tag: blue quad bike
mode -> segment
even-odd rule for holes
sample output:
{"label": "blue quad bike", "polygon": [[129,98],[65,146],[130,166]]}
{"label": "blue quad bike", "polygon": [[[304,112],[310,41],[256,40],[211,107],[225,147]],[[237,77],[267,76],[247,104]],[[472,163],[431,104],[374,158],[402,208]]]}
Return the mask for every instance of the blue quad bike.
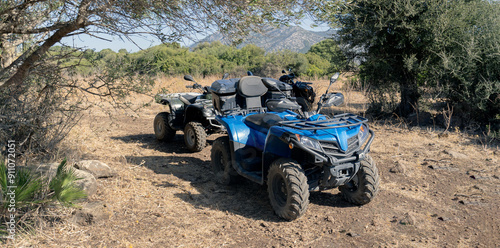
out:
{"label": "blue quad bike", "polygon": [[343,103],[343,95],[339,93],[327,93],[330,87],[338,77],[338,73],[331,78],[327,92],[321,96],[316,111],[303,112],[300,105],[285,93],[281,99],[265,99],[265,108],[262,103],[268,89],[278,89],[277,80],[252,76],[244,77],[237,82],[226,80],[215,81],[210,88],[218,122],[224,126],[228,135],[217,138],[211,148],[211,167],[219,184],[229,185],[244,177],[262,185],[266,183],[271,205],[278,216],[287,220],[293,220],[303,215],[308,208],[310,191],[331,189],[337,187],[346,200],[357,205],[367,204],[375,197],[379,189],[379,177],[377,167],[372,159],[368,154],[375,135],[366,123],[368,119],[352,114],[341,114],[330,117],[320,114],[321,107],[337,106]]}

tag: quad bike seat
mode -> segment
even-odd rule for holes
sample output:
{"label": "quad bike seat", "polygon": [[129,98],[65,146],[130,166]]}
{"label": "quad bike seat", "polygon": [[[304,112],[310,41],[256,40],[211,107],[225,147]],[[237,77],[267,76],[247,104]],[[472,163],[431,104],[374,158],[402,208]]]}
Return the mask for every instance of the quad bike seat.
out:
{"label": "quad bike seat", "polygon": [[183,96],[181,94],[178,98],[186,105],[189,105],[195,102],[197,98],[196,96],[187,95]]}
{"label": "quad bike seat", "polygon": [[237,87],[237,91],[240,96],[244,98],[243,104],[243,108],[249,109],[254,108],[261,108],[262,106],[261,96],[263,96],[268,90],[262,81],[262,77],[252,76],[247,76],[241,78],[238,83]]}
{"label": "quad bike seat", "polygon": [[256,114],[250,115],[245,118],[244,123],[251,128],[263,133],[267,133],[270,128],[275,125],[282,121],[281,117],[275,114],[267,113],[264,113],[260,114]]}

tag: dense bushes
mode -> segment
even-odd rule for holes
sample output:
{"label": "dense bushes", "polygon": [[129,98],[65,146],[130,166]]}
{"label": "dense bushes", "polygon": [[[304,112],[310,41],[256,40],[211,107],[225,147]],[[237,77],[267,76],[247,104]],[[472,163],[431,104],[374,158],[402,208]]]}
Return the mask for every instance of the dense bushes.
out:
{"label": "dense bushes", "polygon": [[[289,50],[266,53],[263,49],[253,45],[247,45],[239,49],[216,42],[210,43],[202,43],[193,48],[192,51],[185,47],[181,47],[178,43],[167,43],[134,53],[128,53],[122,49],[117,53],[109,49],[105,49],[98,52],[89,49],[83,53],[84,59],[79,61],[78,73],[88,75],[102,67],[112,64],[119,64],[125,72],[131,73],[152,75],[161,74],[171,75],[192,74],[197,76],[220,75],[227,73],[239,75],[251,71],[256,74],[271,76],[277,76],[284,69],[291,69],[298,75],[313,77],[321,77],[332,73],[343,68],[345,60],[333,40],[326,40],[313,46],[309,52],[305,54],[293,52]],[[52,52],[60,51],[60,48],[52,48]]]}

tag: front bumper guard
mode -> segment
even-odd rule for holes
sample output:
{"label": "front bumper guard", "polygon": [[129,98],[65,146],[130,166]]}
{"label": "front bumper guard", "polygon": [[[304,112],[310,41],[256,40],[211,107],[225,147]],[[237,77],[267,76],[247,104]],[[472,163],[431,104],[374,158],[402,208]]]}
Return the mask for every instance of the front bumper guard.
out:
{"label": "front bumper guard", "polygon": [[297,140],[290,138],[290,142],[295,146],[307,152],[315,158],[315,164],[321,164],[323,167],[323,178],[321,182],[321,188],[330,188],[342,185],[350,181],[358,171],[360,167],[360,162],[366,158],[366,154],[370,151],[370,147],[374,138],[374,131],[369,130],[370,137],[363,148],[355,152],[352,156],[340,159],[328,154],[322,154],[304,145]]}

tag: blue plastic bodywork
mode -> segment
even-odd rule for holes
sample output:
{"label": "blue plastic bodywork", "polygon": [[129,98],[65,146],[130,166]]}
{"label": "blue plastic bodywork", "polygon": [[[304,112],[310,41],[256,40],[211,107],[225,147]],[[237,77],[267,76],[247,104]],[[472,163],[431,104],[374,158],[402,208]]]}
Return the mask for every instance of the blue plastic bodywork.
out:
{"label": "blue plastic bodywork", "polygon": [[[277,157],[292,157],[292,150],[289,146],[290,144],[283,139],[284,134],[291,134],[309,137],[321,141],[332,141],[337,143],[342,151],[348,150],[348,139],[359,134],[362,123],[354,119],[350,125],[346,127],[337,127],[333,124],[324,129],[305,129],[295,128],[284,125],[278,125],[272,126],[266,133],[251,128],[245,124],[245,118],[256,113],[250,113],[246,115],[238,115],[216,116],[217,120],[224,125],[228,133],[229,138],[232,142],[232,146],[234,150],[233,159],[235,169],[242,175],[256,182],[263,184],[264,180],[263,176],[272,161]],[[261,170],[257,173],[252,173],[244,169],[241,155],[237,152],[249,147],[254,148],[261,154],[260,163]],[[328,119],[328,117],[318,114],[302,120],[296,112],[289,111],[283,112],[267,112],[280,116],[283,121],[295,121],[300,124],[310,122],[316,123],[319,121]]]}
{"label": "blue plastic bodywork", "polygon": [[[280,137],[284,132],[300,134],[299,135],[313,138],[317,140],[336,141],[343,151],[347,150],[347,140],[352,137],[358,134],[361,124],[353,126],[319,130],[299,130],[294,128],[283,126],[272,126],[267,135],[261,132],[255,130],[249,127],[244,122],[244,118],[255,113],[250,114],[245,116],[240,115],[224,116],[218,116],[215,118],[226,127],[230,140],[236,142],[249,146],[255,147],[262,151],[266,143],[266,137],[272,135]],[[272,112],[268,112],[278,115],[285,121],[291,121],[295,120],[304,121],[303,119],[299,119],[299,115],[291,111],[280,112],[282,113]],[[305,120],[306,121],[326,120],[326,116],[318,114],[310,117]],[[268,148],[268,151],[272,150],[274,148]]]}

